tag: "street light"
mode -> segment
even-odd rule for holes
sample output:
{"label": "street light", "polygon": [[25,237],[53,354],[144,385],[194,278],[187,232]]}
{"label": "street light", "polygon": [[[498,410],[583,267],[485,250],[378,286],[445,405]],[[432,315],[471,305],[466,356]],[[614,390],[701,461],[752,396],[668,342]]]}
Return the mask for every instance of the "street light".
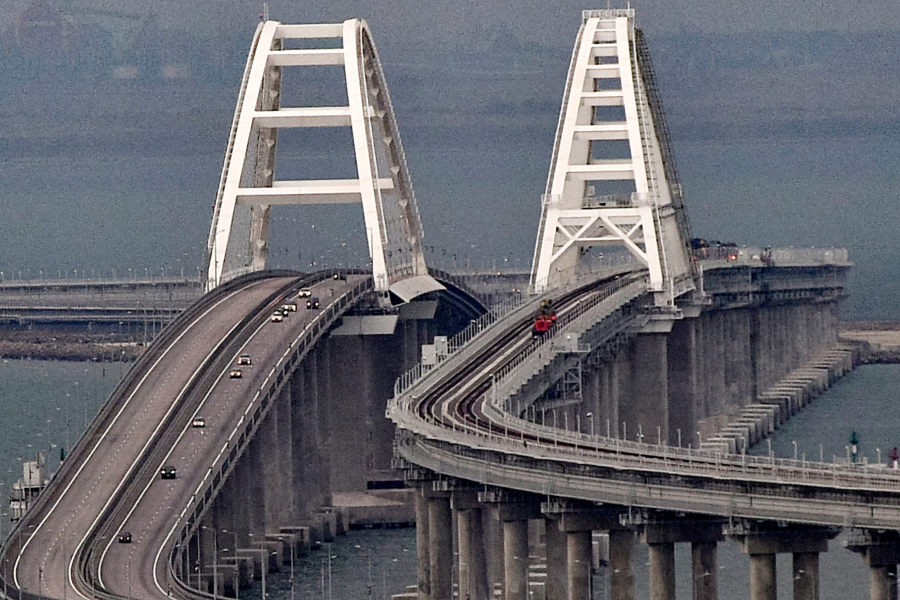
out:
{"label": "street light", "polygon": [[590,421],[590,434],[592,437],[595,435],[594,422],[594,416],[593,412],[587,412],[586,415],[587,417]]}

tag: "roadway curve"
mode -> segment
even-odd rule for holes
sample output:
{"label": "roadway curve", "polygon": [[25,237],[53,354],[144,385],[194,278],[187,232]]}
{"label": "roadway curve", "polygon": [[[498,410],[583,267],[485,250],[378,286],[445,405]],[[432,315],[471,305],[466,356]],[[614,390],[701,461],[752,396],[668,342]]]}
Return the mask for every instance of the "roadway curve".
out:
{"label": "roadway curve", "polygon": [[[535,364],[527,364],[528,356],[537,356],[555,341],[534,341],[530,333],[531,313],[522,310],[473,341],[392,400],[387,413],[402,432],[398,452],[408,463],[461,479],[549,496],[680,512],[827,525],[896,529],[900,523],[900,472],[863,465],[843,465],[731,455],[631,442],[550,427],[512,415],[493,399],[492,382],[500,379],[526,381],[534,371]],[[621,285],[623,278],[613,277],[579,289],[560,298],[556,305],[561,321],[580,304],[604,293],[603,289]]]}
{"label": "roadway curve", "polygon": [[[245,410],[256,398],[252,392],[270,384],[268,371],[291,344],[304,335],[319,336],[326,328],[308,326],[314,319],[327,315],[331,323],[339,314],[335,307],[348,308],[347,295],[370,288],[369,278],[357,274],[340,281],[321,275],[305,278],[268,273],[235,280],[205,296],[165,330],[124,379],[37,502],[10,537],[0,558],[4,583],[12,597],[88,598],[96,594],[135,598],[166,598],[174,583],[168,578],[167,563],[177,541],[174,534],[196,489],[201,487],[222,449],[222,443],[244,420]],[[306,310],[304,306],[280,323],[269,322],[270,313],[301,286],[310,286],[323,302],[320,310]],[[226,376],[241,352],[249,352],[255,360],[240,380]],[[161,466],[177,466],[178,478],[162,481],[158,475]],[[200,413],[207,420],[205,429],[190,428],[191,419]],[[117,535],[127,530],[133,534],[133,544],[117,544]]]}

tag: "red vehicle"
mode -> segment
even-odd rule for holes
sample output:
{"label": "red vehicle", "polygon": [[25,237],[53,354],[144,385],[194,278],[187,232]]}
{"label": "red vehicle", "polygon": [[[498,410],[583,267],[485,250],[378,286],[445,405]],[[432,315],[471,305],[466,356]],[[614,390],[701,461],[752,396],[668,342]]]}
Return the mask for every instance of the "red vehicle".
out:
{"label": "red vehicle", "polygon": [[557,319],[557,317],[552,305],[552,300],[548,299],[542,302],[538,313],[534,319],[532,331],[533,337],[541,337],[551,330]]}

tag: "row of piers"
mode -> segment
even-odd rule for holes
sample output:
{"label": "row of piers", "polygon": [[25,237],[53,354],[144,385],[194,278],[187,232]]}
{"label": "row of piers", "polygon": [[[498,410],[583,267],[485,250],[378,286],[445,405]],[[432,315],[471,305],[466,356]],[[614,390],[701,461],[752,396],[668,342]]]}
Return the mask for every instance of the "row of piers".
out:
{"label": "row of piers", "polygon": [[[793,600],[818,600],[820,596],[819,556],[841,529],[834,527],[727,519],[540,498],[502,489],[487,489],[465,482],[446,480],[418,481],[416,492],[418,567],[417,600],[488,600],[498,596],[506,600],[588,600],[592,598],[593,533],[604,532],[608,541],[609,600],[634,600],[635,579],[632,560],[636,541],[648,546],[650,600],[676,600],[675,543],[690,543],[692,599],[697,600],[718,600],[717,545],[727,539],[739,544],[750,560],[750,600],[777,600],[776,554],[792,555]],[[870,600],[897,600],[897,565],[900,560],[900,534],[854,529],[846,546],[862,555],[871,573]],[[537,571],[546,574],[537,580],[529,574]]]}
{"label": "row of piers", "polygon": [[[573,398],[551,398],[548,404],[535,403],[536,411],[552,408],[567,411],[571,429],[577,419],[584,431],[624,439],[698,448],[701,444],[760,403],[769,403],[765,395],[790,373],[838,344],[838,302],[767,305],[709,310],[679,319],[651,320],[640,332],[613,348],[597,348],[583,359],[580,366],[580,397]],[[539,395],[535,393],[540,380],[554,375],[544,372],[520,390],[521,407],[530,405]]]}
{"label": "row of piers", "polygon": [[[436,328],[431,320],[414,319],[400,320],[392,330],[376,335],[343,335],[335,331],[323,338],[294,371],[189,540],[176,547],[176,576],[189,587],[236,598],[239,588],[252,580],[265,581],[265,574],[277,571],[356,524],[414,523],[411,492],[403,489],[402,475],[391,468],[394,426],[384,415],[385,401],[392,395],[395,378],[419,361],[421,346],[433,340]],[[373,508],[366,512],[365,499],[359,507],[361,496],[374,498]],[[341,499],[351,494],[355,500],[352,508],[341,505]],[[254,365],[244,369],[265,368]]]}

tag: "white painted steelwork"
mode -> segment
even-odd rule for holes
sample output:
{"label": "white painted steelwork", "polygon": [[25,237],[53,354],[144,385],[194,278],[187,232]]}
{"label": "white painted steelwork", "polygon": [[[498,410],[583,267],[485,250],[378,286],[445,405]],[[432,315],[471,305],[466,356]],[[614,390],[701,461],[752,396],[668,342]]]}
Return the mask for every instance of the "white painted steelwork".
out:
{"label": "white painted steelwork", "polygon": [[[272,205],[362,203],[376,290],[383,293],[399,282],[414,277],[415,285],[406,284],[403,295],[416,295],[442,287],[428,277],[421,241],[422,228],[389,96],[373,40],[365,21],[355,19],[339,24],[288,25],[273,21],[259,24],[245,70],[222,174],[209,236],[206,289],[210,289],[245,272],[265,269],[267,252],[269,211]],[[351,127],[357,174],[355,179],[276,180],[274,172],[278,129],[316,127]],[[286,106],[281,94],[283,69],[330,66],[343,66],[346,79],[347,106]],[[308,46],[335,44],[325,39],[341,39],[342,47],[312,48]]]}
{"label": "white painted steelwork", "polygon": [[667,176],[665,159],[645,80],[650,65],[642,65],[637,51],[633,9],[584,11],[582,26],[573,52],[542,209],[532,271],[532,286],[537,293],[559,286],[578,273],[581,257],[592,247],[613,245],[626,248],[649,268],[651,289],[658,294],[657,303],[671,304],[676,296],[695,288],[685,238],[687,226],[680,202],[680,187],[677,191],[678,204],[673,202],[672,182]]}

